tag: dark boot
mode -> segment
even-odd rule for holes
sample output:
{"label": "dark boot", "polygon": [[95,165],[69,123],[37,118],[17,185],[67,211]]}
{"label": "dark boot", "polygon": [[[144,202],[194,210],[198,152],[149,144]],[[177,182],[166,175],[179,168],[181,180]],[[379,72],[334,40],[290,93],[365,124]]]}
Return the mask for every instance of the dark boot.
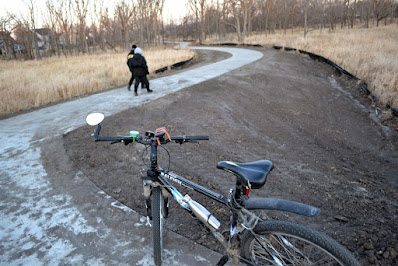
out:
{"label": "dark boot", "polygon": [[136,86],[134,87],[135,95],[136,96],[138,96],[137,90],[138,88],[138,86]]}

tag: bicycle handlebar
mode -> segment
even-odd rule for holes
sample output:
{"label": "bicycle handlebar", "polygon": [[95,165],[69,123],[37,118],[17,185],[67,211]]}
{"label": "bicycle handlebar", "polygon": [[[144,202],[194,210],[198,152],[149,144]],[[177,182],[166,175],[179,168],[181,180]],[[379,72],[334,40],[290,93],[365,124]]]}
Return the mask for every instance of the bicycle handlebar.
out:
{"label": "bicycle handlebar", "polygon": [[[131,143],[136,142],[147,145],[151,144],[156,138],[147,138],[145,139],[141,136],[134,137],[132,136],[99,136],[99,134],[101,130],[101,126],[99,123],[98,125],[94,135],[94,139],[96,142],[99,141],[111,141],[117,143],[117,142],[121,142],[127,145]],[[185,142],[190,142],[198,140],[209,140],[209,136],[207,135],[184,135],[182,136],[172,136],[170,137],[171,141],[175,141],[177,143],[182,144]],[[162,143],[163,144],[170,142],[170,140],[166,138],[165,139]]]}

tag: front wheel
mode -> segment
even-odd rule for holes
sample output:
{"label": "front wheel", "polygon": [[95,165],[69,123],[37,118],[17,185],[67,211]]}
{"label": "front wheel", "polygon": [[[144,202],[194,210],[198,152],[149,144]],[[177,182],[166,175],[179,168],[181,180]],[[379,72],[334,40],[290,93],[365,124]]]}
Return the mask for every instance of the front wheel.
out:
{"label": "front wheel", "polygon": [[161,187],[157,186],[152,189],[152,221],[153,239],[153,243],[154,259],[155,265],[159,266],[162,262],[163,235],[163,221],[164,207],[163,200],[161,192]]}
{"label": "front wheel", "polygon": [[334,240],[324,234],[307,227],[294,223],[283,221],[264,221],[257,224],[253,232],[247,231],[243,234],[241,243],[242,255],[246,258],[259,265],[360,265],[353,255],[346,249]]}

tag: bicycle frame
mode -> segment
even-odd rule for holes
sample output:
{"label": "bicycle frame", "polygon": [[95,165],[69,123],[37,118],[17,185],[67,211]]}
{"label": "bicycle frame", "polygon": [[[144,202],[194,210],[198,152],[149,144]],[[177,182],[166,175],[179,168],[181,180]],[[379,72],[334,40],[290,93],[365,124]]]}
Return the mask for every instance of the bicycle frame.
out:
{"label": "bicycle frame", "polygon": [[[229,199],[221,194],[214,192],[206,188],[184,178],[172,172],[167,171],[158,167],[157,158],[157,150],[158,142],[154,140],[150,143],[151,147],[150,158],[151,165],[147,170],[147,177],[142,177],[144,188],[144,194],[147,204],[150,200],[150,191],[153,186],[160,186],[163,188],[186,210],[193,213],[206,227],[208,227],[217,240],[222,244],[224,248],[231,257],[238,256],[240,261],[248,264],[249,265],[256,265],[237,254],[235,250],[239,248],[238,231],[236,230],[238,222],[238,219],[243,217],[242,211],[246,215],[250,217],[249,222],[247,219],[243,219],[252,224],[250,227],[253,227],[260,219],[252,213],[244,209],[240,209],[238,212],[233,208]],[[228,207],[232,211],[230,230],[230,237],[228,242],[219,230],[220,224],[216,218],[204,207],[197,202],[192,200],[186,194],[185,198],[169,181],[171,181],[197,192],[218,202]],[[237,191],[231,189],[230,197],[235,197],[235,192]],[[237,190],[240,183],[237,181]],[[186,200],[189,199],[189,204]]]}
{"label": "bicycle frame", "polygon": [[175,196],[176,195],[180,194],[176,188],[170,184],[167,180],[170,180],[178,184],[200,193],[217,201],[223,204],[228,205],[228,199],[224,196],[201,186],[182,177],[172,172],[164,173],[166,172],[161,172],[159,179],[164,185],[167,190],[177,199]]}

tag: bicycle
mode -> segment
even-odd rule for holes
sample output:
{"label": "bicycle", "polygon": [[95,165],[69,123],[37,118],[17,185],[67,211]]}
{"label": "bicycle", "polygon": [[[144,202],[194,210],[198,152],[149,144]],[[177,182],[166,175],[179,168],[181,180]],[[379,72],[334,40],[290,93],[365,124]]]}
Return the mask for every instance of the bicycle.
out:
{"label": "bicycle", "polygon": [[[261,189],[264,185],[268,175],[273,168],[272,161],[264,160],[247,163],[238,163],[227,161],[220,161],[216,167],[236,175],[236,182],[235,187],[231,188],[228,196],[224,196],[210,190],[169,171],[159,167],[157,147],[172,142],[183,144],[189,142],[196,143],[200,140],[209,140],[209,136],[205,135],[199,136],[170,136],[165,128],[160,128],[155,131],[147,131],[143,137],[136,131],[131,131],[129,136],[100,136],[101,124],[105,116],[100,113],[94,113],[87,116],[87,123],[92,126],[97,126],[94,135],[94,141],[109,141],[113,143],[122,143],[126,145],[137,143],[150,147],[150,164],[146,171],[146,175],[142,177],[148,221],[152,221],[153,253],[155,265],[161,265],[162,261],[163,239],[163,220],[168,217],[169,199],[170,195],[187,211],[199,220],[206,226],[225,249],[225,254],[216,265],[224,265],[231,258],[234,265],[241,262],[251,265],[360,265],[353,255],[345,248],[325,234],[299,224],[277,220],[271,220],[263,213],[259,216],[258,211],[271,210],[284,211],[310,217],[316,217],[321,213],[318,208],[297,202],[274,198],[249,198],[250,191],[254,189]],[[188,195],[183,196],[170,182],[170,181],[186,187],[225,205],[231,212],[229,233],[220,232],[221,223],[203,206]]]}

